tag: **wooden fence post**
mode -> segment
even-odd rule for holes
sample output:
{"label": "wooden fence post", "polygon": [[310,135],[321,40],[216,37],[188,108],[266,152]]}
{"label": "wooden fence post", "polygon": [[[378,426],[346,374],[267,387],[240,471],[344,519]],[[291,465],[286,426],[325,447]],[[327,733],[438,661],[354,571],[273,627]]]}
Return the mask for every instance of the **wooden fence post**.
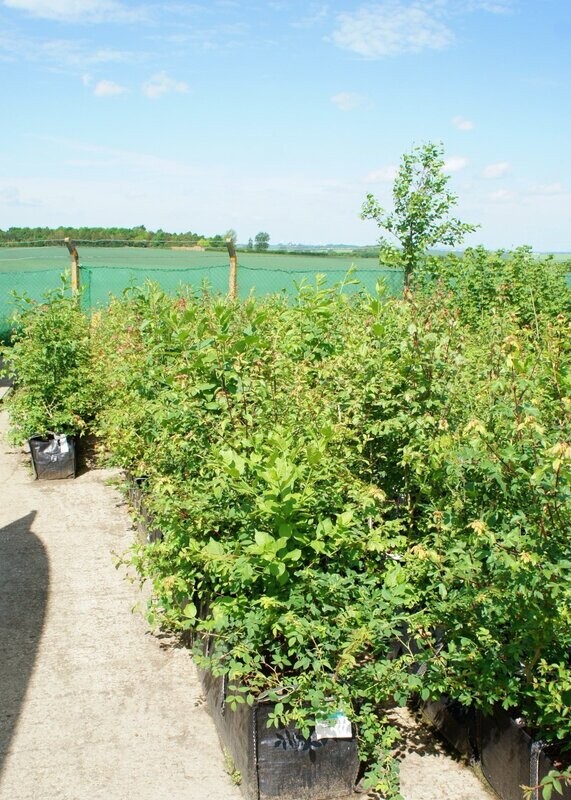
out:
{"label": "wooden fence post", "polygon": [[238,268],[237,257],[234,243],[232,239],[228,238],[226,241],[230,262],[229,283],[229,295],[232,300],[236,299],[237,295],[237,274]]}
{"label": "wooden fence post", "polygon": [[65,242],[71,257],[71,284],[72,294],[74,295],[78,294],[80,286],[79,255],[76,247],[69,237],[65,237],[63,242]]}

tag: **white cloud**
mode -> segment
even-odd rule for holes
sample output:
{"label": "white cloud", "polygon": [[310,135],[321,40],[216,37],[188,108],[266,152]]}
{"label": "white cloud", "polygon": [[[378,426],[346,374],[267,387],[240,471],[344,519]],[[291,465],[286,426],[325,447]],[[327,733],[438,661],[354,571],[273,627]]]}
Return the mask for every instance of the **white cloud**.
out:
{"label": "white cloud", "polygon": [[541,184],[533,187],[529,190],[529,194],[543,196],[554,196],[567,193],[562,183],[558,182],[548,184]]}
{"label": "white cloud", "polygon": [[[132,52],[116,50],[109,48],[100,48],[86,54],[84,53],[82,57],[84,64],[92,64],[115,63],[139,60],[139,55]],[[78,62],[80,58],[79,54],[75,60]]]}
{"label": "white cloud", "polygon": [[446,159],[442,168],[444,172],[454,173],[459,171],[463,169],[467,166],[469,162],[467,158],[459,156],[452,156]]}
{"label": "white cloud", "polygon": [[346,112],[356,109],[363,103],[363,97],[355,93],[345,92],[341,92],[331,97],[331,102],[340,110]]}
{"label": "white cloud", "polygon": [[186,93],[190,90],[187,83],[183,81],[178,81],[169,77],[164,70],[152,76],[143,86],[143,93],[151,99],[155,99],[167,93]]}
{"label": "white cloud", "polygon": [[337,16],[337,25],[330,38],[335,45],[372,59],[402,54],[445,49],[455,42],[455,37],[451,24],[460,16],[474,12],[482,12],[494,14],[506,14],[512,11],[516,0],[384,0],[376,3],[363,4],[354,11],[342,13]]}
{"label": "white cloud", "polygon": [[378,183],[393,182],[397,176],[398,168],[396,165],[391,164],[370,172],[365,176],[364,181],[368,183]]}
{"label": "white cloud", "polygon": [[460,116],[456,116],[452,119],[452,123],[455,128],[461,131],[468,131],[474,129],[475,126],[473,122]]}
{"label": "white cloud", "polygon": [[0,61],[3,55],[9,60],[48,63],[57,67],[79,69],[84,70],[95,64],[128,62],[137,63],[145,60],[146,54],[141,51],[126,51],[116,50],[108,47],[94,48],[85,41],[79,38],[71,39],[44,39],[28,37],[21,37],[16,34],[10,37],[0,36]]}
{"label": "white cloud", "polygon": [[505,175],[510,169],[510,164],[507,162],[499,162],[488,165],[483,169],[482,173],[482,177],[489,179],[496,179],[501,177]]}
{"label": "white cloud", "polygon": [[59,148],[64,148],[67,153],[89,154],[89,161],[102,163],[112,160],[120,164],[125,169],[133,169],[139,175],[149,176],[153,174],[196,177],[200,172],[195,165],[184,161],[166,158],[143,152],[128,150],[100,145],[92,143],[56,137],[38,136],[38,140],[48,145],[55,145]]}
{"label": "white cloud", "polygon": [[2,0],[5,6],[26,12],[31,15],[39,18],[78,23],[111,22],[128,22],[139,21],[146,17],[146,12],[140,8],[129,7],[113,0]]}
{"label": "white cloud", "polygon": [[514,200],[517,194],[514,191],[502,188],[490,193],[488,196],[489,200],[496,202],[508,202]]}
{"label": "white cloud", "polygon": [[112,167],[120,166],[119,160],[115,159],[104,160],[86,159],[68,159],[65,163],[69,166],[82,168],[83,169],[94,169],[99,170]]}
{"label": "white cloud", "polygon": [[387,2],[380,4],[364,6],[355,11],[341,14],[337,18],[337,27],[330,38],[337,46],[371,59],[397,55],[404,53],[415,53],[430,49],[437,50],[444,49],[454,41],[454,34],[434,13],[430,13],[418,3],[407,6],[399,2]]}
{"label": "white cloud", "polygon": [[[240,21],[209,26],[199,25],[194,21],[190,23],[185,20],[182,25],[176,25],[160,30],[157,25],[157,30],[150,40],[156,42],[163,49],[170,50],[173,45],[190,47],[194,49],[199,48],[206,51],[220,51],[244,46],[245,42],[253,37],[252,27],[248,22]],[[168,10],[178,14],[178,7],[169,6]],[[197,11],[193,6],[188,6],[188,11]]]}
{"label": "white cloud", "polygon": [[94,95],[98,97],[106,97],[113,96],[124,93],[126,91],[124,87],[112,81],[106,80],[100,80],[95,86],[94,91]]}
{"label": "white cloud", "polygon": [[45,59],[55,64],[75,68],[85,68],[92,65],[112,63],[135,62],[141,58],[139,53],[116,50],[110,48],[86,49],[82,41],[61,40],[51,40],[34,44],[30,58],[41,60]]}

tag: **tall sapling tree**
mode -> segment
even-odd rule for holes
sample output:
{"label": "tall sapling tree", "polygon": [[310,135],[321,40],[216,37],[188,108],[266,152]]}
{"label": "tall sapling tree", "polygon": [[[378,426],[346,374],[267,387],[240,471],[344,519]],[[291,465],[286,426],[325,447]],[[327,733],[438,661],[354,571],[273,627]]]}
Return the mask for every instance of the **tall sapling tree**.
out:
{"label": "tall sapling tree", "polygon": [[450,215],[451,210],[457,203],[457,197],[447,188],[450,177],[444,171],[443,145],[429,142],[412,148],[411,152],[403,154],[398,172],[393,185],[393,213],[387,213],[372,194],[368,194],[361,210],[361,219],[374,219],[379,227],[395,237],[401,247],[396,246],[383,236],[379,240],[381,247],[381,258],[403,266],[405,279],[405,287],[409,285],[412,274],[421,262],[428,248],[438,245],[453,246],[460,244],[468,233],[474,232],[478,226],[462,222]]}

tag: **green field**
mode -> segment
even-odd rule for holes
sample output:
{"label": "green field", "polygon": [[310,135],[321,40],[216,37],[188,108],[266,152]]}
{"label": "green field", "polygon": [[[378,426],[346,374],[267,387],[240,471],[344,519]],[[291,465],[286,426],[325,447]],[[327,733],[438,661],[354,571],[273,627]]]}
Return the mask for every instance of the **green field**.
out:
{"label": "green field", "polygon": [[[86,247],[79,247],[80,263],[87,267],[119,267],[133,269],[187,269],[191,268],[206,269],[228,265],[228,257],[225,251],[203,251],[160,249],[129,247]],[[321,272],[332,270],[347,270],[352,265],[359,270],[378,270],[378,260],[374,257],[353,257],[347,254],[331,255],[320,255],[241,252],[237,254],[239,264],[251,269]],[[67,270],[70,262],[68,251],[64,246],[0,248],[0,273],[51,269]],[[571,253],[556,253],[552,256],[558,261],[571,260]]]}

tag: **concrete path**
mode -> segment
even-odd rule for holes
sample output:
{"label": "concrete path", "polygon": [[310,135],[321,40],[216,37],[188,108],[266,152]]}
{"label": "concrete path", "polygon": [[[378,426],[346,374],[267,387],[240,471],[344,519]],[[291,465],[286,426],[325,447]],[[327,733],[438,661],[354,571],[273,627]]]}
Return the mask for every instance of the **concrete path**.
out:
{"label": "concrete path", "polygon": [[125,581],[123,569],[116,569],[117,556],[128,548],[134,535],[120,495],[105,483],[110,474],[96,469],[72,481],[35,482],[19,451],[9,448],[2,435],[7,429],[7,413],[0,410],[0,799],[10,800],[238,800],[242,794],[226,775],[214,725],[204,706],[193,663],[187,652],[166,645],[150,634],[142,615],[131,612],[140,597],[138,585]]}

